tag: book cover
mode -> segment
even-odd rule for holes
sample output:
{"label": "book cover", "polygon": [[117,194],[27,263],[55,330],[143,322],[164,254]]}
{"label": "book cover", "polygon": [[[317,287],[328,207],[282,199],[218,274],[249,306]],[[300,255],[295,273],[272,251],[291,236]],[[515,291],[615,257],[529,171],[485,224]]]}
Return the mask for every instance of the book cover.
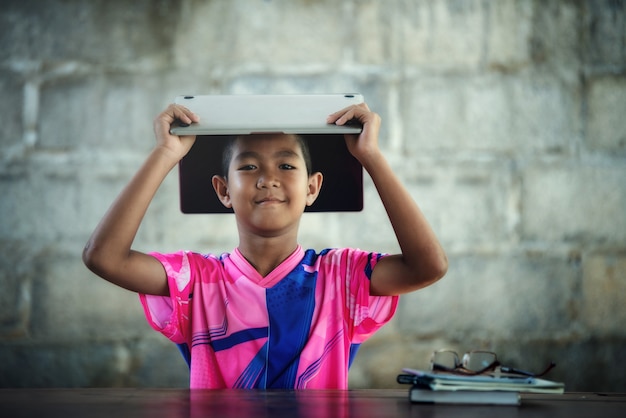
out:
{"label": "book cover", "polygon": [[519,393],[510,391],[468,391],[464,390],[452,391],[438,391],[425,388],[418,386],[414,386],[409,391],[409,400],[414,403],[443,404],[493,405],[500,405],[517,406],[521,404],[521,399]]}

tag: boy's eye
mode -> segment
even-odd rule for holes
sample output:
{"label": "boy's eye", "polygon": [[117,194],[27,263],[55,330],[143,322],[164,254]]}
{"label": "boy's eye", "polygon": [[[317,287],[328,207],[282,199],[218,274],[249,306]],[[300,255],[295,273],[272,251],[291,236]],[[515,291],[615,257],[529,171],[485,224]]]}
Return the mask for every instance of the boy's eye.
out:
{"label": "boy's eye", "polygon": [[285,164],[287,163],[279,165],[281,166],[278,167],[285,170],[291,170],[295,169],[295,167],[289,164]]}
{"label": "boy's eye", "polygon": [[244,171],[253,170],[257,167],[252,164],[247,164],[239,167],[238,170]]}

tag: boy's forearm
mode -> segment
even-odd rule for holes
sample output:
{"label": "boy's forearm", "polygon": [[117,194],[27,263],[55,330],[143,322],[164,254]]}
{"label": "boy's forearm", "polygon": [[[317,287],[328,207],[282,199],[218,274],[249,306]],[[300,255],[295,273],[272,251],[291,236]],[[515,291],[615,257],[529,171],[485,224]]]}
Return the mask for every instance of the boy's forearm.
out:
{"label": "boy's forearm", "polygon": [[416,275],[410,279],[423,286],[439,279],[447,269],[447,260],[446,255],[429,223],[415,201],[393,171],[384,157],[380,155],[376,158],[371,159],[363,165],[372,179],[387,213],[400,247],[403,261],[407,267],[407,272]]}

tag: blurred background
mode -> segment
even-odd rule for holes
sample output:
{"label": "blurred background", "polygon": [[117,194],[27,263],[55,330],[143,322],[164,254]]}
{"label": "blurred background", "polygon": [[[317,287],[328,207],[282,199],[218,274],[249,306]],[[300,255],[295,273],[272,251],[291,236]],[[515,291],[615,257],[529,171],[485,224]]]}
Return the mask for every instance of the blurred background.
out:
{"label": "blurred background", "polygon": [[[134,173],[154,144],[151,120],[179,94],[270,94],[359,92],[383,119],[380,146],[428,218],[448,251],[450,266],[447,276],[437,284],[402,298],[395,319],[362,347],[350,373],[351,388],[396,387],[395,377],[402,367],[427,368],[431,352],[441,348],[494,350],[504,364],[537,371],[553,360],[558,365],[547,377],[564,382],[568,391],[626,391],[626,83],[626,2],[617,0],[343,0],[93,0],[3,1],[0,11],[0,365],[0,387],[81,387],[94,386],[187,387],[189,370],[173,344],[147,326],[137,296],[95,277],[81,263],[82,246],[116,195]],[[175,169],[158,192],[135,243],[139,250],[229,252],[238,244],[232,215],[184,215],[179,212],[177,173]],[[374,188],[366,175],[364,212],[304,214],[300,239],[305,249],[350,246],[385,252],[399,251]]]}

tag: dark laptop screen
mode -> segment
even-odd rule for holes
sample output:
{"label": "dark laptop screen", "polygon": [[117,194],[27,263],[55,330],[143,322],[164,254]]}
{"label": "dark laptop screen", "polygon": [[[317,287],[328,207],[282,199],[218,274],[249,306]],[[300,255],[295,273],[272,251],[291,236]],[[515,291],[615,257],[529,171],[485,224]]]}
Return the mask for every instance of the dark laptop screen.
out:
{"label": "dark laptop screen", "polygon": [[[313,171],[321,171],[324,177],[321,191],[315,203],[306,209],[307,212],[335,212],[358,211],[363,210],[363,170],[361,165],[348,151],[342,134],[306,134],[302,136],[308,144],[311,155]],[[211,183],[212,175],[221,174],[222,151],[232,136],[210,135],[212,136],[198,136],[191,150],[179,163],[180,198],[181,212],[189,214],[214,213],[232,213],[231,209],[225,208],[216,196]]]}

